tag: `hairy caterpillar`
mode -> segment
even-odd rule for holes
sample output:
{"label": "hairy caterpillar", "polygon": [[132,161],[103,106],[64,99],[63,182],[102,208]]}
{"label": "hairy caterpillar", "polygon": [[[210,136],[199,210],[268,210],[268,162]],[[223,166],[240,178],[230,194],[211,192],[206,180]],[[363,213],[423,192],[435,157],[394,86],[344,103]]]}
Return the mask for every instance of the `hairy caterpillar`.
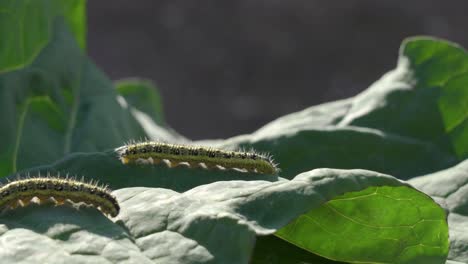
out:
{"label": "hairy caterpillar", "polygon": [[251,152],[231,151],[199,146],[170,144],[161,142],[153,142],[149,142],[133,143],[117,148],[116,151],[123,164],[135,164],[142,163],[157,164],[163,161],[170,167],[175,167],[182,164],[193,168],[198,167],[206,168],[229,169],[235,169],[243,171],[265,174],[277,174],[279,169],[273,161],[272,157],[266,154],[262,154]]}
{"label": "hairy caterpillar", "polygon": [[38,177],[19,179],[8,183],[0,187],[0,208],[5,209],[13,209],[19,206],[27,206],[33,198],[39,199],[39,204],[48,201],[52,201],[57,205],[63,205],[67,199],[75,203],[82,202],[94,206],[102,211],[103,213],[114,217],[118,215],[120,208],[116,199],[110,192],[108,188],[92,182],[88,183],[68,178],[49,177]]}

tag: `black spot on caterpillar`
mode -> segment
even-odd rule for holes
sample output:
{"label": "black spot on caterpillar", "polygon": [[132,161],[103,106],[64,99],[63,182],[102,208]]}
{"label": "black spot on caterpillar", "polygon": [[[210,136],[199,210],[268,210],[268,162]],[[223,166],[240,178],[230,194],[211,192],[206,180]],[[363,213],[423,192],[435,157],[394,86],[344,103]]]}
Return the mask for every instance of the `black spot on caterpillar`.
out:
{"label": "black spot on caterpillar", "polygon": [[68,178],[49,177],[35,177],[15,180],[0,187],[0,209],[13,209],[19,206],[27,206],[33,198],[39,199],[39,204],[48,201],[52,201],[57,205],[63,205],[67,199],[75,203],[82,202],[91,205],[101,210],[103,213],[114,217],[118,215],[120,208],[116,199],[110,192],[108,188],[92,182],[88,183]]}
{"label": "black spot on caterpillar", "polygon": [[170,144],[161,142],[153,142],[149,142],[131,143],[116,149],[119,158],[123,164],[157,164],[164,161],[168,167],[175,167],[179,165],[185,165],[191,168],[199,167],[211,169],[234,169],[246,172],[251,172],[265,174],[276,174],[280,171],[270,155],[253,152],[231,151],[199,146]]}

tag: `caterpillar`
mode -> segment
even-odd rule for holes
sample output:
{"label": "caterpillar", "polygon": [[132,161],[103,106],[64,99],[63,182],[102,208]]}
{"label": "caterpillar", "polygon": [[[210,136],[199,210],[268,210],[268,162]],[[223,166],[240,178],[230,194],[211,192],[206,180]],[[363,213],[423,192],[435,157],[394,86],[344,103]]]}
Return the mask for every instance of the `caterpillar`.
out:
{"label": "caterpillar", "polygon": [[63,205],[68,200],[76,203],[81,202],[91,205],[99,209],[105,214],[114,217],[118,215],[120,208],[116,198],[111,194],[109,189],[104,186],[100,186],[95,182],[88,183],[69,178],[50,177],[52,176],[43,177],[39,177],[25,178],[10,182],[0,187],[0,208],[4,210],[13,209],[19,206],[26,206],[31,203],[34,198],[37,198],[39,204],[51,201],[58,205]]}
{"label": "caterpillar", "polygon": [[221,169],[219,170],[232,169],[247,172],[251,172],[263,174],[276,174],[280,171],[270,155],[257,153],[253,151],[248,152],[238,151],[230,151],[201,146],[172,144],[154,141],[146,141],[148,142],[131,143],[115,149],[119,158],[123,164],[158,164],[163,161],[170,168],[180,165],[184,165],[193,168],[199,167],[210,169]]}

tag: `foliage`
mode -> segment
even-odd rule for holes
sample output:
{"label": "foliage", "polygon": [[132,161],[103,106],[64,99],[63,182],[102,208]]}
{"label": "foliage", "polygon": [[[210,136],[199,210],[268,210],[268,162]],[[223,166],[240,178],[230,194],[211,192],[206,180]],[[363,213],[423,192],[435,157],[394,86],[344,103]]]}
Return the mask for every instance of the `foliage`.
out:
{"label": "foliage", "polygon": [[[0,15],[0,31],[7,36],[0,45],[0,112],[2,123],[0,150],[0,176],[4,182],[18,174],[70,173],[109,184],[123,209],[117,217],[109,219],[93,208],[82,206],[78,209],[69,207],[31,206],[10,211],[0,215],[0,236],[3,241],[0,256],[4,263],[26,262],[81,263],[85,262],[170,263],[335,263],[341,262],[372,263],[445,263],[468,263],[468,202],[468,122],[468,53],[455,44],[431,38],[414,38],[403,41],[397,67],[360,94],[352,98],[316,106],[279,118],[250,134],[227,139],[192,142],[166,126],[163,115],[161,100],[154,85],[144,80],[130,79],[114,84],[105,77],[83,53],[85,24],[82,1],[55,1],[0,1]],[[211,171],[182,168],[169,169],[164,166],[123,166],[112,150],[127,141],[146,137],[174,142],[204,144],[229,149],[245,147],[272,153],[282,169],[280,176],[246,174],[233,171]],[[25,32],[40,32],[20,41],[16,37]],[[18,22],[24,27],[18,32],[12,29]]]}

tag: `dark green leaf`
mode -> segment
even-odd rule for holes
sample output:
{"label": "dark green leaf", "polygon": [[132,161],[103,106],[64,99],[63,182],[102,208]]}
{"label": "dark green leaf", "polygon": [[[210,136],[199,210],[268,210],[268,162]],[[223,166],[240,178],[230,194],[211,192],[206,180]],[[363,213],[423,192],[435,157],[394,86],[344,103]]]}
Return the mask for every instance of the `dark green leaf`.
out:
{"label": "dark green leaf", "polygon": [[253,256],[251,258],[250,263],[255,264],[334,264],[345,263],[330,260],[311,253],[279,238],[273,235],[268,236],[263,236],[257,237]]}
{"label": "dark green leaf", "polygon": [[49,44],[44,48],[31,65],[23,69],[6,73],[0,75],[0,118],[2,122],[0,149],[0,176],[4,176],[15,171],[52,162],[72,152],[99,151],[120,146],[125,142],[132,139],[144,138],[148,136],[147,130],[158,131],[158,138],[172,140],[180,136],[157,125],[156,123],[138,119],[129,111],[129,105],[124,98],[118,95],[109,80],[84,56],[65,26],[59,20],[55,25],[55,32]]}
{"label": "dark green leaf", "polygon": [[86,36],[85,19],[85,0],[36,0],[32,1],[24,0],[2,0],[0,3],[0,35],[2,39],[0,43],[0,73],[23,67],[30,64],[51,39],[53,34],[53,22],[58,17],[64,17],[69,27],[73,33],[81,48],[85,47]]}

